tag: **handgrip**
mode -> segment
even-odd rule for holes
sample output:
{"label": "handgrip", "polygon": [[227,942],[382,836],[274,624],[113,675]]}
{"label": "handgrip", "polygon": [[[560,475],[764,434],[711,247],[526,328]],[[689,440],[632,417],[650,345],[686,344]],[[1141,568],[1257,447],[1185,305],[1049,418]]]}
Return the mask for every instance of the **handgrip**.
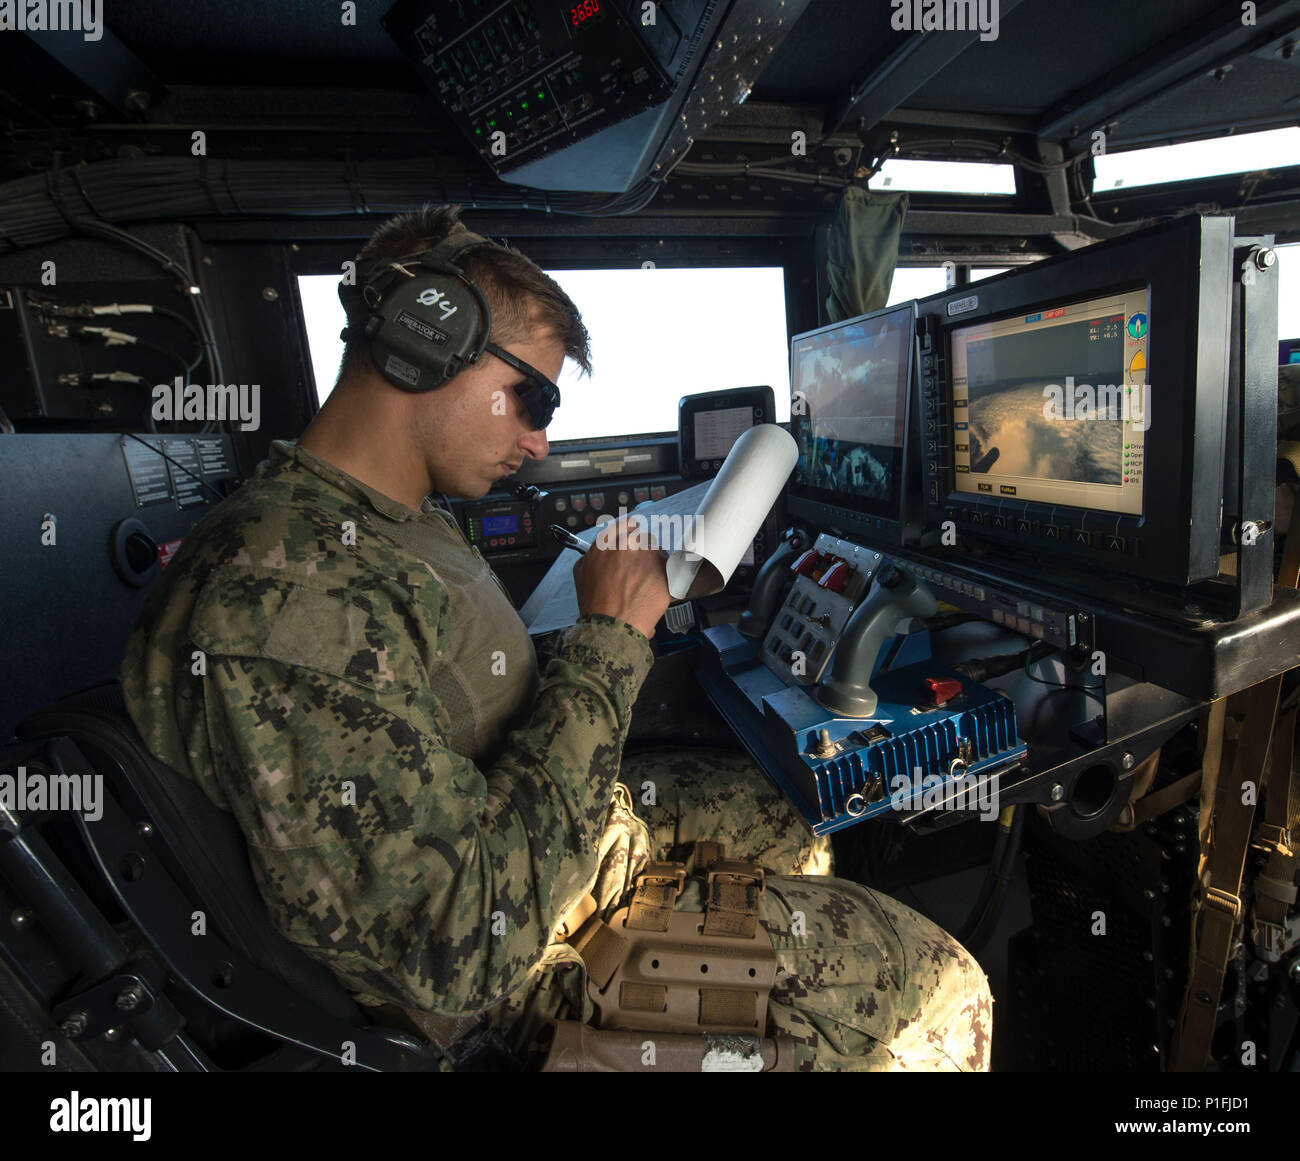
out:
{"label": "handgrip", "polygon": [[737,623],[737,631],[746,638],[760,639],[765,636],[781,602],[790,564],[795,556],[807,548],[812,539],[801,529],[792,526],[782,534],[782,542],[762,566],[754,582],[749,604]]}
{"label": "handgrip", "polygon": [[838,715],[848,717],[867,717],[875,712],[879,699],[868,683],[879,652],[886,639],[894,635],[899,621],[910,617],[927,618],[937,612],[937,602],[927,586],[896,567],[888,566],[878,573],[870,594],[854,611],[838,641],[829,676],[816,690],[816,700]]}

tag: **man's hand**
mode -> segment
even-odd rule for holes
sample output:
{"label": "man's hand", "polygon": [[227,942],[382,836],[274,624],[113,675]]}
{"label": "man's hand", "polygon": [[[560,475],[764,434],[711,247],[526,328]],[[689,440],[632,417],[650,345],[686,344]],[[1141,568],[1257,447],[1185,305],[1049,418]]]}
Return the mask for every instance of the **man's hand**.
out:
{"label": "man's hand", "polygon": [[636,546],[645,544],[649,537],[635,528],[627,529],[627,520],[608,526],[598,534],[591,550],[579,558],[573,570],[580,612],[603,614],[625,621],[650,639],[671,600],[667,583],[664,552],[654,548]]}

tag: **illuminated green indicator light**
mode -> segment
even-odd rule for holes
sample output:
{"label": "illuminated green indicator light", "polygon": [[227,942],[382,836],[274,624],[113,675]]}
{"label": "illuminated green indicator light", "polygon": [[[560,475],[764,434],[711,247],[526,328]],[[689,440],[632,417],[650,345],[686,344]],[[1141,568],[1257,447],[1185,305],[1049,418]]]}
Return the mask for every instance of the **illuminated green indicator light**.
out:
{"label": "illuminated green indicator light", "polygon": [[537,95],[538,99],[545,99],[545,94],[543,91],[539,91]]}
{"label": "illuminated green indicator light", "polygon": [[496,123],[496,121],[491,119],[488,123],[489,128],[495,127]]}
{"label": "illuminated green indicator light", "polygon": [[524,100],[521,104],[521,108],[526,110],[528,107],[528,102]]}
{"label": "illuminated green indicator light", "polygon": [[476,131],[476,135],[481,135],[482,133],[482,128],[476,128],[475,133]]}

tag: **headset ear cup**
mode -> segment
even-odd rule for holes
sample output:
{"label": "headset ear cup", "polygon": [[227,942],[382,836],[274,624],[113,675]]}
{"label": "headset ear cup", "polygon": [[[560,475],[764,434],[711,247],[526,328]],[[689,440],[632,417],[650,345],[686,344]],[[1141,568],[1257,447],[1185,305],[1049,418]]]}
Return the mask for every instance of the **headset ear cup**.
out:
{"label": "headset ear cup", "polygon": [[429,251],[403,258],[371,260],[360,269],[357,287],[339,287],[343,302],[363,300],[371,310],[365,329],[374,364],[389,382],[405,391],[419,392],[436,389],[476,361],[487,345],[491,328],[491,312],[480,288],[453,263],[468,247],[492,244],[480,236],[469,232],[443,241]]}
{"label": "headset ear cup", "polygon": [[459,277],[432,272],[401,281],[387,293],[373,317],[377,324],[370,341],[375,365],[391,383],[403,390],[418,392],[435,389],[454,377],[480,345],[480,314],[476,300]]}

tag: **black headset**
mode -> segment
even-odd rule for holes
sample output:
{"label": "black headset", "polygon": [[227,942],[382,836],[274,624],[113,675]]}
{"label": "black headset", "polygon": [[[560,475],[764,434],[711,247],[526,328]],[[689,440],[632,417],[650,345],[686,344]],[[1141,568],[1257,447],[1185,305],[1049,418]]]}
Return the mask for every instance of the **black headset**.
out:
{"label": "black headset", "polygon": [[496,244],[469,231],[444,240],[431,249],[405,257],[372,259],[358,265],[355,284],[340,282],[339,295],[349,322],[340,334],[343,341],[366,341],[375,365],[388,382],[407,392],[436,390],[489,352],[526,376],[516,390],[538,430],[547,427],[561,401],[558,386],[538,370],[490,341],[491,311],[480,289],[455,262],[459,255],[470,247]]}

